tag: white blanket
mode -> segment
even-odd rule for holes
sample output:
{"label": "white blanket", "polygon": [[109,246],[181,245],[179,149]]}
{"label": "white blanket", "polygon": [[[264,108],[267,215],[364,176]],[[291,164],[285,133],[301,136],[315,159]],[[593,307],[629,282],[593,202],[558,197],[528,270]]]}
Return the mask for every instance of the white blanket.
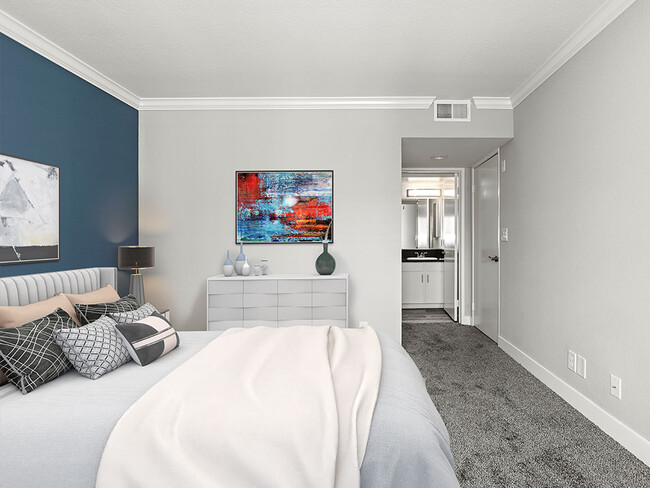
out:
{"label": "white blanket", "polygon": [[159,487],[218,488],[343,488],[360,487],[360,472],[378,392],[381,370],[381,350],[375,331],[370,328],[306,327],[230,329],[154,386],[127,411],[115,427],[105,447],[97,477],[97,488]]}

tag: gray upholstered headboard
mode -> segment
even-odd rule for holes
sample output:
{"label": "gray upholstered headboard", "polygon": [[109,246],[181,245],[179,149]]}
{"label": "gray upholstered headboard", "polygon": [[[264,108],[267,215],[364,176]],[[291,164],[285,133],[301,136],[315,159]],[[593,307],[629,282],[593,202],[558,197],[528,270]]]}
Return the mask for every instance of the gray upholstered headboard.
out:
{"label": "gray upholstered headboard", "polygon": [[59,293],[83,293],[95,290],[107,285],[117,288],[117,268],[103,267],[105,268],[91,268],[36,274],[0,278],[0,306],[14,305],[25,305],[49,298]]}

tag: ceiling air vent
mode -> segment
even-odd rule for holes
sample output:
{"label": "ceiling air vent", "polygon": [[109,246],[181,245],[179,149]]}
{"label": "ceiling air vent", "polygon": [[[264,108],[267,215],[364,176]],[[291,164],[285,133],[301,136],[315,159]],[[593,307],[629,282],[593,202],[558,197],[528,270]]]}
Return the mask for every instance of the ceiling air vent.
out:
{"label": "ceiling air vent", "polygon": [[435,112],[434,116],[434,120],[439,121],[470,121],[471,119],[470,100],[436,100],[434,103],[434,108]]}

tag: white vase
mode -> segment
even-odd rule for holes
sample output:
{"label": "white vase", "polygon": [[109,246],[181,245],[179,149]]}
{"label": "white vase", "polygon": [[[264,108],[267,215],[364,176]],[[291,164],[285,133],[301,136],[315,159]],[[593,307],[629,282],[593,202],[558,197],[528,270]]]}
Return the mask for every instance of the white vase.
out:
{"label": "white vase", "polygon": [[239,275],[242,275],[242,269],[243,265],[246,260],[246,257],[243,252],[243,243],[240,242],[240,253],[237,257],[234,264],[235,268],[235,272]]}
{"label": "white vase", "polygon": [[244,276],[249,276],[251,269],[251,268],[248,262],[248,258],[246,256],[246,259],[243,265],[242,264],[241,275]]}
{"label": "white vase", "polygon": [[235,269],[235,268],[229,255],[229,251],[227,251],[227,258],[222,267],[224,276],[228,277],[232,275]]}

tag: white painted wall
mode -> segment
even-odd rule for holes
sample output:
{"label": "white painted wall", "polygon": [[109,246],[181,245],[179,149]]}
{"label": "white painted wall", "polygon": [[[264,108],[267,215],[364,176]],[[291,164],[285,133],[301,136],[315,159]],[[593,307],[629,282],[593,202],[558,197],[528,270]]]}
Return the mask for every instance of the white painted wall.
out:
{"label": "white painted wall", "polygon": [[[644,306],[650,298],[650,254],[647,247],[650,242],[650,109],[650,1],[636,3],[515,109],[515,139],[502,148],[502,157],[507,160],[507,171],[501,174],[502,226],[509,227],[509,242],[501,245],[501,337],[645,438],[650,440],[650,353],[650,325]],[[588,359],[586,380],[567,370],[568,348]],[[619,401],[609,394],[610,372],[622,378],[623,399]]]}
{"label": "white painted wall", "polygon": [[[235,171],[261,169],[334,169],[335,243],[329,248],[337,261],[337,271],[350,273],[350,323],[355,324],[363,320],[398,339],[401,333],[401,278],[400,239],[401,137],[512,137],[512,115],[510,111],[474,111],[472,123],[434,123],[432,110],[287,110],[281,111],[178,111],[140,112],[140,243],[156,245],[156,268],[145,273],[147,298],[158,307],[170,308],[173,324],[182,330],[205,329],[205,278],[220,273],[227,249],[235,252],[234,235],[235,222],[234,203]],[[283,245],[245,245],[245,252],[254,260],[269,258],[272,273],[314,273],[314,261],[322,249],[317,244]]]}

